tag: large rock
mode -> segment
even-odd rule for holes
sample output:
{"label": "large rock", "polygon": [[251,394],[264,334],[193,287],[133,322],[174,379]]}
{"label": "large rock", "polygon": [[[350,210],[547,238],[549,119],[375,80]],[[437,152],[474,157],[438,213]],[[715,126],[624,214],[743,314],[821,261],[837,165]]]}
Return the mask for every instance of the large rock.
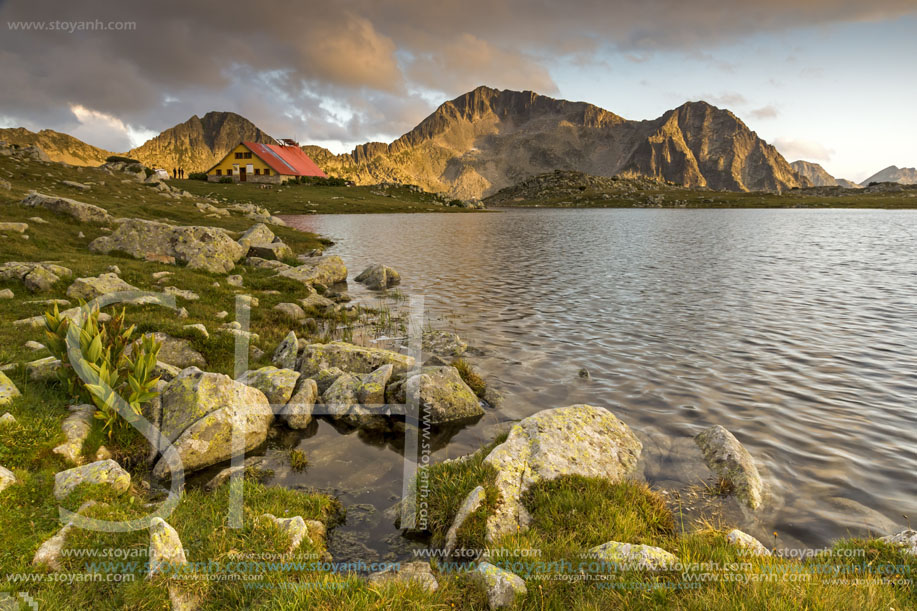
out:
{"label": "large rock", "polygon": [[102,224],[109,224],[113,220],[110,214],[104,209],[98,206],[66,198],[32,192],[21,202],[23,206],[42,208],[58,214],[69,216],[80,222]]}
{"label": "large rock", "polygon": [[254,225],[244,232],[238,240],[239,244],[246,248],[246,252],[251,246],[265,246],[274,242],[275,235],[264,223],[259,223]]}
{"label": "large rock", "polygon": [[357,392],[357,397],[360,403],[369,406],[377,406],[385,403],[385,395],[386,387],[393,373],[393,365],[389,363],[380,367],[372,372],[363,376],[361,384]]}
{"label": "large rock", "polygon": [[298,340],[294,331],[290,331],[277,347],[272,358],[272,362],[279,368],[291,369],[295,369],[298,353]]}
{"label": "large rock", "polygon": [[202,226],[177,226],[164,223],[137,219],[128,219],[120,224],[117,230],[110,235],[97,238],[89,244],[90,251],[105,253],[113,251],[122,251],[136,258],[152,260],[166,260],[170,258],[184,262],[192,269],[200,269],[216,273],[226,273],[232,270],[235,265],[246,253],[246,248],[231,238],[226,231],[219,228]]}
{"label": "large rock", "polygon": [[720,425],[715,425],[695,436],[695,441],[702,451],[705,462],[710,469],[733,487],[736,496],[752,509],[756,509],[761,505],[763,496],[763,483],[757,468],[751,456],[733,434]]}
{"label": "large rock", "polygon": [[384,570],[371,574],[368,578],[368,582],[372,585],[382,586],[392,583],[406,584],[415,583],[429,592],[435,592],[438,588],[438,583],[431,569],[429,562],[417,561],[393,565]]}
{"label": "large rock", "polygon": [[113,460],[109,459],[95,462],[60,472],[55,475],[54,496],[59,500],[66,498],[76,487],[82,484],[104,484],[109,486],[117,492],[124,492],[130,488],[131,480],[131,475]]}
{"label": "large rock", "polygon": [[[185,471],[194,471],[226,460],[233,455],[232,439],[234,430],[243,435],[242,442],[245,452],[254,449],[265,441],[274,415],[268,400],[262,392],[221,374],[203,372],[193,366],[183,371],[163,389],[161,400],[161,431],[163,436],[173,443],[181,459]],[[170,469],[164,456],[153,469],[155,477],[164,477]],[[166,448],[158,448],[162,453]]]}
{"label": "large rock", "polygon": [[389,410],[386,405],[372,406],[362,404],[359,399],[359,394],[363,383],[361,377],[350,373],[342,373],[322,395],[324,406],[324,413],[353,427],[372,429],[384,429],[388,427]]}
{"label": "large rock", "polygon": [[366,268],[355,278],[356,282],[365,284],[368,288],[378,290],[387,288],[396,285],[400,283],[400,275],[396,270],[380,264],[374,264]]}
{"label": "large rock", "polygon": [[489,543],[504,535],[511,534],[528,527],[531,518],[521,501],[522,496],[533,484],[566,475],[577,475],[600,478],[615,482],[627,477],[635,471],[643,446],[626,424],[606,410],[583,404],[546,410],[524,419],[513,426],[505,442],[497,447],[483,461],[497,472],[495,484],[498,494],[496,511],[487,521],[486,536]]}
{"label": "large rock", "polygon": [[315,404],[319,396],[317,385],[314,379],[308,378],[306,379],[300,379],[298,386],[282,411],[283,417],[289,427],[296,429],[305,429],[311,422]]}
{"label": "large rock", "polygon": [[393,392],[396,403],[405,404],[407,397],[407,390],[413,387],[417,389],[420,407],[430,424],[438,424],[478,417],[485,414],[480,402],[474,393],[462,379],[455,367],[449,366],[422,367],[421,373],[410,377],[396,386]]}
{"label": "large rock", "polygon": [[276,240],[270,244],[259,246],[252,246],[249,250],[249,255],[268,260],[280,260],[292,258],[294,254],[291,248],[280,240]]}
{"label": "large rock", "polygon": [[347,269],[342,259],[337,256],[327,256],[319,258],[299,266],[283,268],[278,272],[278,276],[289,278],[310,285],[317,284],[330,285],[347,281]]}
{"label": "large rock", "polygon": [[0,280],[20,280],[30,292],[49,291],[62,277],[69,277],[73,274],[70,269],[53,263],[45,262],[8,262],[0,265]]}
{"label": "large rock", "polygon": [[10,404],[14,398],[18,397],[21,393],[12,381],[0,370],[0,406]]}
{"label": "large rock", "polygon": [[66,295],[72,299],[82,299],[88,302],[102,295],[124,291],[137,291],[138,289],[123,280],[115,273],[103,273],[96,277],[91,277],[77,278],[67,290]]}
{"label": "large rock", "polygon": [[83,404],[69,407],[70,414],[64,420],[61,425],[66,441],[53,449],[54,453],[60,455],[70,462],[78,465],[83,463],[82,453],[83,445],[91,432],[92,420],[96,410],[94,406],[87,404]]}
{"label": "large rock", "polygon": [[585,556],[599,562],[614,566],[615,570],[632,570],[636,569],[653,571],[666,569],[678,563],[678,558],[670,552],[657,547],[611,541],[590,549]]}
{"label": "large rock", "polygon": [[337,379],[339,377],[345,373],[342,369],[335,367],[331,367],[320,370],[314,377],[317,387],[318,394],[323,395],[324,393]]}
{"label": "large rock", "polygon": [[246,371],[238,378],[239,382],[258,389],[265,395],[271,404],[285,405],[290,399],[297,382],[301,374],[290,369],[281,369],[271,366],[267,366],[259,369]]}
{"label": "large rock", "polygon": [[175,529],[160,517],[154,517],[151,522],[149,530],[150,540],[148,555],[149,577],[162,573],[169,575],[178,572],[187,562],[183,547],[179,537]]}
{"label": "large rock", "polygon": [[305,346],[300,361],[299,370],[305,377],[313,377],[322,370],[335,367],[347,372],[363,374],[371,372],[386,364],[393,364],[393,375],[398,376],[404,375],[414,364],[414,358],[384,349],[363,347],[343,342],[338,341],[325,344],[309,344]]}
{"label": "large rock", "polygon": [[469,575],[473,582],[477,583],[486,592],[490,609],[499,609],[513,606],[517,597],[524,597],[527,593],[525,582],[521,577],[487,562],[480,562]]}

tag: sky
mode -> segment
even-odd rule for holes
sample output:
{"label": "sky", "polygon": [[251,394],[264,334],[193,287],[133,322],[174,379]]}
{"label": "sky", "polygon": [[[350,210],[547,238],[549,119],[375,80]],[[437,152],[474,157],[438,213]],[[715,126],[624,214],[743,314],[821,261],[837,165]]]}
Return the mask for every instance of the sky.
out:
{"label": "sky", "polygon": [[212,110],[238,112],[275,137],[291,137],[343,153],[368,140],[391,141],[416,125],[440,104],[480,85],[535,92],[556,97],[590,102],[629,119],[652,119],[688,100],[704,100],[732,111],[791,161],[802,159],[822,164],[832,175],[859,181],[888,166],[917,167],[917,3],[912,0],[731,0],[526,0],[339,0],[335,2],[292,0],[161,2],[0,0],[0,75],[0,126],[60,130],[107,150],[126,151],[171,126]]}

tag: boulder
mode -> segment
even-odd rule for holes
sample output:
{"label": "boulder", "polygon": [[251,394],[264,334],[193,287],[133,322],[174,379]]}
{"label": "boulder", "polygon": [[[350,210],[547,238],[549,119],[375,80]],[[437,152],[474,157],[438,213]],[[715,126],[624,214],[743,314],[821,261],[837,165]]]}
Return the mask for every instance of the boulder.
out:
{"label": "boulder", "polygon": [[311,423],[314,406],[319,395],[318,388],[315,380],[310,378],[300,379],[298,386],[282,411],[283,416],[288,426],[295,429],[304,429]]}
{"label": "boulder", "polygon": [[345,372],[339,368],[335,367],[323,369],[313,376],[317,386],[318,395],[323,395],[326,390],[337,380],[337,378],[344,374]]}
{"label": "boulder", "polygon": [[61,364],[60,360],[50,356],[32,361],[26,364],[26,369],[31,380],[36,381],[46,381],[55,379],[57,376],[57,372]]}
{"label": "boulder", "polygon": [[450,555],[455,548],[459,531],[466,520],[472,514],[479,508],[486,498],[485,490],[482,486],[478,486],[467,495],[459,509],[446,535],[444,549],[446,556]]}
{"label": "boulder", "polygon": [[49,291],[62,277],[71,277],[72,271],[68,268],[48,262],[8,262],[0,265],[0,280],[20,280],[30,292],[35,292]]}
{"label": "boulder", "polygon": [[695,441],[702,451],[706,465],[721,478],[732,485],[737,497],[753,510],[761,506],[763,494],[763,482],[752,457],[731,432],[719,425],[715,425],[696,435]]}
{"label": "boulder", "polygon": [[377,406],[385,404],[385,393],[386,387],[392,375],[393,369],[393,365],[390,363],[380,367],[372,372],[362,377],[361,384],[357,392],[357,397],[360,403],[367,406]]}
{"label": "boulder", "polygon": [[21,393],[12,381],[0,370],[0,406],[10,404],[13,400],[15,398],[21,395]]}
{"label": "boulder", "polygon": [[317,283],[328,285],[345,282],[347,278],[347,269],[342,259],[337,256],[325,256],[299,266],[293,267],[287,266],[279,271],[277,275],[295,280],[304,284],[313,285]]}
{"label": "boulder", "polygon": [[309,344],[304,347],[300,362],[299,369],[302,374],[307,377],[313,377],[323,369],[335,367],[350,373],[370,373],[385,364],[393,364],[393,375],[398,376],[404,375],[410,367],[414,366],[414,358],[384,349],[363,347],[339,341],[326,344]]}
{"label": "boulder", "polygon": [[315,292],[313,292],[307,297],[299,300],[300,305],[306,310],[313,309],[321,312],[334,307],[334,301]]}
{"label": "boulder", "polygon": [[298,340],[294,331],[290,331],[280,343],[274,353],[272,359],[273,364],[280,368],[291,369],[295,369],[298,353]]}
{"label": "boulder", "polygon": [[306,523],[301,516],[295,516],[288,518],[279,518],[269,513],[261,515],[261,518],[270,521],[280,529],[289,539],[289,544],[285,553],[290,553],[296,550],[301,545],[304,540],[312,544]]}
{"label": "boulder", "polygon": [[203,355],[192,347],[192,341],[185,339],[175,338],[164,333],[157,332],[152,334],[156,341],[161,343],[161,347],[158,356],[158,360],[178,368],[183,369],[189,367],[205,367],[207,363]]}
{"label": "boulder", "polygon": [[342,373],[322,395],[324,406],[324,413],[353,427],[372,429],[383,429],[388,428],[388,418],[389,412],[386,406],[371,407],[361,404],[359,400],[359,392],[363,382],[359,376],[349,373]]}
{"label": "boulder", "polygon": [[536,483],[566,475],[577,475],[600,478],[613,482],[619,481],[635,472],[642,449],[642,444],[625,424],[607,410],[582,404],[546,410],[526,418],[513,426],[505,442],[493,449],[483,462],[496,470],[495,486],[498,493],[496,512],[487,519],[486,534],[488,542],[528,527],[531,518],[521,501],[523,494]]}
{"label": "boulder", "polygon": [[362,271],[355,279],[356,282],[365,284],[368,288],[376,290],[384,289],[400,283],[400,275],[396,270],[380,264],[373,264]]}
{"label": "boulder", "polygon": [[632,570],[636,569],[653,571],[660,570],[665,570],[678,563],[678,558],[670,552],[657,547],[611,541],[590,549],[585,557],[614,566],[615,570]]}
{"label": "boulder", "polygon": [[275,239],[275,235],[264,223],[259,223],[254,225],[244,232],[238,240],[239,244],[246,248],[246,251],[253,246],[265,246],[271,244]]}
{"label": "boulder", "polygon": [[454,333],[435,330],[423,332],[422,343],[423,350],[437,355],[449,357],[457,357],[463,355],[468,348],[468,344],[460,339],[458,335]]}
{"label": "boulder", "polygon": [[55,475],[54,496],[59,500],[66,498],[76,487],[82,484],[103,484],[107,485],[117,492],[124,492],[130,488],[131,480],[131,475],[113,460],[102,460],[60,472]]}
{"label": "boulder", "polygon": [[298,321],[304,319],[306,315],[301,307],[297,304],[284,302],[276,305],[273,309],[282,314],[287,318],[294,321]]}
{"label": "boulder", "polygon": [[154,517],[151,521],[149,530],[150,540],[148,555],[149,573],[150,577],[163,573],[168,575],[178,571],[187,562],[181,541],[175,529],[160,517]]}
{"label": "boulder", "polygon": [[258,389],[265,395],[271,404],[285,405],[290,399],[297,382],[301,374],[290,369],[281,369],[271,366],[267,366],[259,369],[246,371],[238,378],[239,382]]}
{"label": "boulder", "polygon": [[252,246],[249,250],[249,255],[269,260],[279,260],[288,259],[293,257],[293,252],[291,248],[281,241],[278,240],[270,244],[259,246]]}
{"label": "boulder", "polygon": [[754,555],[761,556],[767,556],[771,555],[771,551],[766,548],[759,540],[746,533],[737,529],[732,529],[726,536],[727,540],[732,544],[749,552]]}
{"label": "boulder", "polygon": [[[264,442],[274,416],[271,407],[263,392],[220,374],[202,372],[194,366],[184,370],[166,386],[161,395],[161,434],[172,443],[180,457],[185,471],[194,471],[226,460],[233,455],[232,439],[234,430],[243,436],[242,443],[245,451],[250,451]],[[163,457],[152,471],[156,477],[164,477],[171,469]],[[158,448],[161,453],[166,448]]]}
{"label": "boulder", "polygon": [[21,204],[28,207],[42,208],[54,213],[71,217],[80,222],[86,223],[109,224],[114,220],[109,213],[101,207],[66,198],[32,192],[22,200]]}
{"label": "boulder", "polygon": [[79,465],[83,463],[82,451],[84,442],[91,432],[92,421],[96,410],[93,405],[82,404],[68,407],[70,414],[63,421],[61,427],[66,441],[53,449],[54,453],[63,457],[71,463]]}
{"label": "boulder", "polygon": [[226,273],[232,270],[235,265],[245,254],[246,249],[230,237],[227,232],[220,228],[201,226],[177,226],[159,222],[136,219],[128,219],[120,224],[117,230],[110,235],[97,238],[88,246],[92,252],[108,253],[115,250],[125,252],[133,257],[148,260],[153,259],[167,261],[171,259],[185,262],[189,268],[200,269],[215,273]]}
{"label": "boulder", "polygon": [[421,373],[409,377],[393,386],[392,395],[396,403],[405,404],[407,399],[406,391],[413,386],[417,389],[421,411],[426,414],[427,422],[431,424],[440,424],[482,416],[484,411],[477,397],[467,384],[463,381],[456,368],[451,366],[422,367]]}
{"label": "boulder", "polygon": [[17,480],[14,473],[8,469],[0,465],[0,493],[4,490],[17,482]]}
{"label": "boulder", "polygon": [[524,597],[527,593],[525,582],[521,577],[487,562],[479,562],[473,571],[469,573],[470,579],[486,592],[490,609],[499,609],[513,606],[518,597]]}
{"label": "boulder", "polygon": [[373,573],[367,578],[370,585],[383,586],[392,583],[398,583],[402,584],[415,583],[428,592],[435,592],[438,588],[438,583],[431,569],[429,562],[415,561],[393,565],[384,570]]}
{"label": "boulder", "polygon": [[96,277],[91,277],[77,278],[67,290],[66,295],[72,299],[82,299],[87,302],[103,295],[124,291],[138,291],[139,289],[122,280],[116,273],[103,273]]}

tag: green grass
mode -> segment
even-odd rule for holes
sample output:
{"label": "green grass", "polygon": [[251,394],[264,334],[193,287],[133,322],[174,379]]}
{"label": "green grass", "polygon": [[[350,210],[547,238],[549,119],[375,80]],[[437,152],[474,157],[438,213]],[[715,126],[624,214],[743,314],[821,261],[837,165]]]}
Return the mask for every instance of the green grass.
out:
{"label": "green grass", "polygon": [[452,366],[456,368],[463,380],[479,398],[483,398],[486,392],[486,383],[482,377],[477,373],[468,361],[462,358],[458,358],[452,362]]}

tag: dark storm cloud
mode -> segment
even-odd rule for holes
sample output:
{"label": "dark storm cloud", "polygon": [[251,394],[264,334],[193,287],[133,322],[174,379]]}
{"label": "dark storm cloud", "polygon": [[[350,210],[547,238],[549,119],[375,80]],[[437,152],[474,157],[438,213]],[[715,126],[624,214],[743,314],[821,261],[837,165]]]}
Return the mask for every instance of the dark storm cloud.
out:
{"label": "dark storm cloud", "polygon": [[[235,110],[275,133],[294,133],[314,139],[355,141],[405,131],[432,109],[429,91],[454,96],[481,84],[553,93],[557,89],[547,67],[557,58],[584,63],[601,50],[620,50],[639,58],[661,49],[679,48],[697,54],[705,47],[755,32],[833,22],[889,18],[914,11],[912,0],[879,0],[868,4],[851,0],[699,1],[660,0],[553,2],[459,0],[347,0],[321,3],[290,0],[176,2],[127,2],[111,0],[38,3],[30,0],[0,3],[0,65],[4,66],[4,85],[0,92],[0,115],[52,127],[74,122],[70,106],[77,105],[123,119],[128,124],[160,129],[210,109]],[[71,32],[11,29],[10,22],[96,22],[134,22],[134,28]]]}

